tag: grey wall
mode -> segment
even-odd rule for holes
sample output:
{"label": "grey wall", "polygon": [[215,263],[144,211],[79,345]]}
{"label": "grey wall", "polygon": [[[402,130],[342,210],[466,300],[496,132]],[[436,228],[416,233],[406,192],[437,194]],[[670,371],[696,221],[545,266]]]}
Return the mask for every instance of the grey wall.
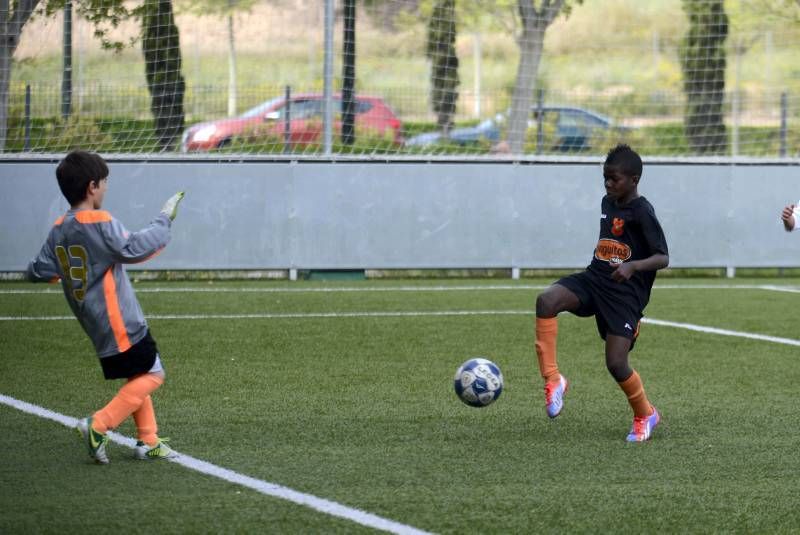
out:
{"label": "grey wall", "polygon": [[[583,267],[590,261],[599,229],[600,201],[603,191],[600,159],[590,162],[493,163],[489,162],[296,162],[110,161],[109,189],[104,206],[131,231],[146,225],[173,192],[186,189],[187,194],[173,228],[173,241],[161,255],[136,269],[287,269],[514,267],[528,268]],[[653,203],[667,235],[672,267],[759,267],[800,265],[800,234],[784,233],[778,219],[783,204],[800,200],[800,168],[796,165],[751,164],[733,165],[646,162],[639,191]],[[67,209],[54,177],[55,160],[0,160],[0,271],[21,271],[37,252],[54,220]]]}

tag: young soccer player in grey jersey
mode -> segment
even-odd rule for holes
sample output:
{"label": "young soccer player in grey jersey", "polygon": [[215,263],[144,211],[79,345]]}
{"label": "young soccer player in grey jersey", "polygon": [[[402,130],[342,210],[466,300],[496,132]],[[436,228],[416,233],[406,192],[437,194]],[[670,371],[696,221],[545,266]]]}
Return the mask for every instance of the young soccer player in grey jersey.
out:
{"label": "young soccer player in grey jersey", "polygon": [[183,192],[170,198],[159,213],[145,229],[132,233],[127,231],[122,224],[101,208],[108,185],[108,166],[98,154],[74,150],[60,162],[56,172],[59,187],[72,208],[56,221],[37,257],[30,262],[27,271],[28,280],[40,282],[60,280],[68,303],[82,327],[93,343],[106,379],[123,378],[129,380],[104,408],[79,423],[78,430],[87,444],[90,456],[101,465],[109,462],[105,449],[107,441],[106,432],[116,427],[129,416],[134,415],[139,440],[135,452],[136,457],[142,459],[168,458],[176,454],[158,437],[155,415],[150,394],[162,384],[165,376],[158,350],[126,273],[124,264],[144,261],[160,252],[170,240],[170,228]]}

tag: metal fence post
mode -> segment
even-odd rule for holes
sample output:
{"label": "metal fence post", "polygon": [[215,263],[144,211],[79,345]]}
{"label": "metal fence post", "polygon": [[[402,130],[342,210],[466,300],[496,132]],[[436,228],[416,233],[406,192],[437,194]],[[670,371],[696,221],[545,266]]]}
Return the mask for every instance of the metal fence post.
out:
{"label": "metal fence post", "polygon": [[333,34],[333,28],[335,21],[334,0],[325,0],[324,35],[324,71],[323,75],[324,91],[324,112],[323,121],[324,155],[329,156],[332,152],[332,145],[333,99],[332,95],[333,73],[333,47],[334,43]]}
{"label": "metal fence post", "polygon": [[24,111],[25,119],[24,142],[23,151],[30,151],[31,139],[30,141],[31,123],[31,88],[30,84],[26,84],[25,93],[25,102]]}
{"label": "metal fence post", "polygon": [[787,157],[787,94],[785,91],[781,93],[780,105],[781,111],[780,134],[780,142],[779,157]]}
{"label": "metal fence post", "polygon": [[71,1],[69,0],[64,4],[63,37],[63,62],[62,79],[61,102],[61,114],[63,120],[67,120],[71,114],[72,88],[72,8]]}
{"label": "metal fence post", "polygon": [[285,102],[284,125],[284,148],[283,152],[287,153],[291,152],[291,86],[287,85],[285,92]]}
{"label": "metal fence post", "polygon": [[537,155],[542,153],[544,140],[543,131],[543,106],[544,90],[540,88],[537,91],[537,118],[536,116],[537,124],[537,138],[536,153]]}

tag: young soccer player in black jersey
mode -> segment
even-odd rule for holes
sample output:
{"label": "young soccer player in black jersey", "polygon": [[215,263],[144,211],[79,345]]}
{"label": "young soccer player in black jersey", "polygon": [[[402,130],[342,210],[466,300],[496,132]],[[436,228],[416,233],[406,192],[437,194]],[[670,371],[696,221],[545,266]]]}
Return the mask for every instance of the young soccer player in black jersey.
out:
{"label": "young soccer player in black jersey", "polygon": [[627,437],[628,442],[641,442],[649,439],[660,420],[660,414],[649,402],[638,374],[629,364],[628,354],[637,339],[639,323],[649,299],[657,270],[667,267],[669,259],[665,237],[652,205],[638,193],[637,187],[642,173],[642,160],[629,146],[620,144],[608,152],[603,169],[606,194],[602,199],[599,240],[591,263],[585,271],[560,279],[536,298],[536,349],[540,371],[545,381],[546,413],[553,419],[561,412],[568,382],[559,372],[556,359],[557,314],[565,310],[582,317],[594,315],[599,333],[606,343],[605,356],[607,369],[623,390],[634,413],[633,427]]}

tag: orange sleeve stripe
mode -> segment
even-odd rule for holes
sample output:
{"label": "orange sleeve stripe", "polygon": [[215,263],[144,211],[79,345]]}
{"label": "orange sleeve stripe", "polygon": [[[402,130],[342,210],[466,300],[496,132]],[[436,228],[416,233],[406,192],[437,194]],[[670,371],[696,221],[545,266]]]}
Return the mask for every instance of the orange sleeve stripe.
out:
{"label": "orange sleeve stripe", "polygon": [[120,353],[127,351],[131,346],[127,333],[118,300],[115,281],[112,272],[114,268],[110,268],[104,275],[103,284],[104,293],[109,321],[117,343],[118,347]]}
{"label": "orange sleeve stripe", "polygon": [[53,225],[56,226],[58,226],[62,224],[64,220],[65,216],[63,215],[62,215],[55,221]]}
{"label": "orange sleeve stripe", "polygon": [[88,210],[86,211],[76,211],[75,218],[81,223],[87,224],[94,223],[111,222],[112,218],[109,212],[102,210]]}

